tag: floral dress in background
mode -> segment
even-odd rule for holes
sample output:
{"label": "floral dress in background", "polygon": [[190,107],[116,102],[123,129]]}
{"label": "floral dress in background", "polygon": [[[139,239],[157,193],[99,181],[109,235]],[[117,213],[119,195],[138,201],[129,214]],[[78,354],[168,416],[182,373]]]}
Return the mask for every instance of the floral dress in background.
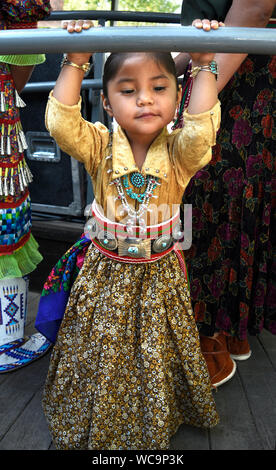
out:
{"label": "floral dress in background", "polygon": [[276,335],[276,142],[276,94],[275,89],[276,67],[276,56],[249,55],[230,82],[220,94],[222,113],[222,120],[211,162],[197,173],[189,184],[182,202],[193,205],[193,244],[190,250],[185,253],[190,277],[191,293],[195,316],[201,334],[211,336],[219,329],[242,340],[246,338],[247,334],[258,335],[264,328]]}

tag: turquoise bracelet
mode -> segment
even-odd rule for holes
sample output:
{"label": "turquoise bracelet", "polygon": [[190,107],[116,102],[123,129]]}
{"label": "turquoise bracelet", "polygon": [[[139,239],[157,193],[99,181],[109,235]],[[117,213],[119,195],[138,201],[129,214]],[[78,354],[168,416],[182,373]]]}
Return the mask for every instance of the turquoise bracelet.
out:
{"label": "turquoise bracelet", "polygon": [[217,80],[218,72],[218,67],[216,61],[212,60],[208,65],[194,66],[191,69],[190,75],[194,78],[197,76],[200,71],[204,71],[213,73],[216,77]]}

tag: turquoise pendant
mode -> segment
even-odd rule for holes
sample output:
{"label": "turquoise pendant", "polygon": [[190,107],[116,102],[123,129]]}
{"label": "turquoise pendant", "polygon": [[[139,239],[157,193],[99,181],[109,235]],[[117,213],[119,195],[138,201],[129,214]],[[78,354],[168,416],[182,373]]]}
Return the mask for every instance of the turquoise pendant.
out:
{"label": "turquoise pendant", "polygon": [[[143,203],[145,198],[148,196],[148,185],[147,187],[144,191],[143,193],[135,193],[130,186],[128,178],[128,174],[122,177],[122,179],[123,185],[125,189],[127,195],[133,199],[138,201],[139,203]],[[136,187],[139,188],[145,185],[146,182],[149,185],[151,178],[148,174],[145,178],[141,173],[136,172],[131,174],[130,179],[131,183]],[[157,180],[153,178],[154,183],[152,187],[151,191],[155,189]],[[138,186],[138,184],[140,185],[142,186]]]}
{"label": "turquoise pendant", "polygon": [[140,188],[144,186],[146,181],[145,182],[145,178],[141,173],[137,172],[133,172],[130,177],[130,180],[133,186],[137,188]]}

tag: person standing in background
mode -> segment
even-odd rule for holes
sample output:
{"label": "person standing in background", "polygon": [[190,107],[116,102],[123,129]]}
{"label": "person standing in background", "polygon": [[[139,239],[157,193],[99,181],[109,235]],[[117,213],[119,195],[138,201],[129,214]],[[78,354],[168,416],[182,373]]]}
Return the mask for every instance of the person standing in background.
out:
{"label": "person standing in background", "polygon": [[[46,58],[41,54],[27,54],[25,55],[0,55],[0,83],[1,87],[0,112],[0,134],[1,138],[0,153],[0,373],[8,372],[28,364],[46,352],[50,344],[43,335],[36,333],[28,338],[24,338],[24,330],[26,315],[28,287],[28,274],[34,270],[42,259],[38,249],[38,245],[31,232],[31,203],[28,185],[33,179],[24,157],[24,151],[27,145],[20,119],[20,107],[26,106],[19,95],[30,77],[34,66],[43,62]],[[38,20],[46,17],[51,11],[50,1],[46,0],[37,0],[23,1],[6,0],[1,2],[0,11],[0,29],[30,29],[36,28]]]}
{"label": "person standing in background", "polygon": [[[222,109],[222,120],[211,162],[194,176],[185,193],[183,204],[193,204],[193,243],[189,251],[185,252],[189,272],[193,307],[201,337],[201,348],[207,363],[213,386],[222,385],[234,375],[236,366],[233,360],[243,360],[249,358],[251,353],[247,335],[258,335],[264,328],[276,335],[276,202],[275,191],[276,187],[275,170],[276,161],[275,142],[276,138],[275,115],[275,101],[276,56],[218,53],[215,58],[219,71],[217,83]],[[224,21],[226,27],[275,27],[276,0],[233,0]],[[175,58],[178,75],[182,75],[189,61],[189,54],[182,53]],[[209,6],[205,0],[195,2],[202,8],[198,15],[207,14]],[[189,15],[189,0],[184,4]],[[181,127],[181,115],[175,126]],[[196,5],[191,5],[192,11]]]}

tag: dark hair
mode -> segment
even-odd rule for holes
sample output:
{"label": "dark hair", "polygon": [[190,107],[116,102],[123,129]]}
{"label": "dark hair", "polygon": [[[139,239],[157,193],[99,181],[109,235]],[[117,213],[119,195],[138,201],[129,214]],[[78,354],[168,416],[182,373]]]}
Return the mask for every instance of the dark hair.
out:
{"label": "dark hair", "polygon": [[[126,59],[134,53],[128,52],[124,53],[122,52],[109,54],[109,56],[105,63],[103,77],[103,93],[106,98],[108,98],[107,87],[109,81],[113,79],[116,75],[118,71]],[[151,52],[150,54],[157,63],[162,65],[166,70],[169,73],[175,77],[176,84],[176,88],[178,88],[177,76],[176,71],[174,60],[169,52]]]}

